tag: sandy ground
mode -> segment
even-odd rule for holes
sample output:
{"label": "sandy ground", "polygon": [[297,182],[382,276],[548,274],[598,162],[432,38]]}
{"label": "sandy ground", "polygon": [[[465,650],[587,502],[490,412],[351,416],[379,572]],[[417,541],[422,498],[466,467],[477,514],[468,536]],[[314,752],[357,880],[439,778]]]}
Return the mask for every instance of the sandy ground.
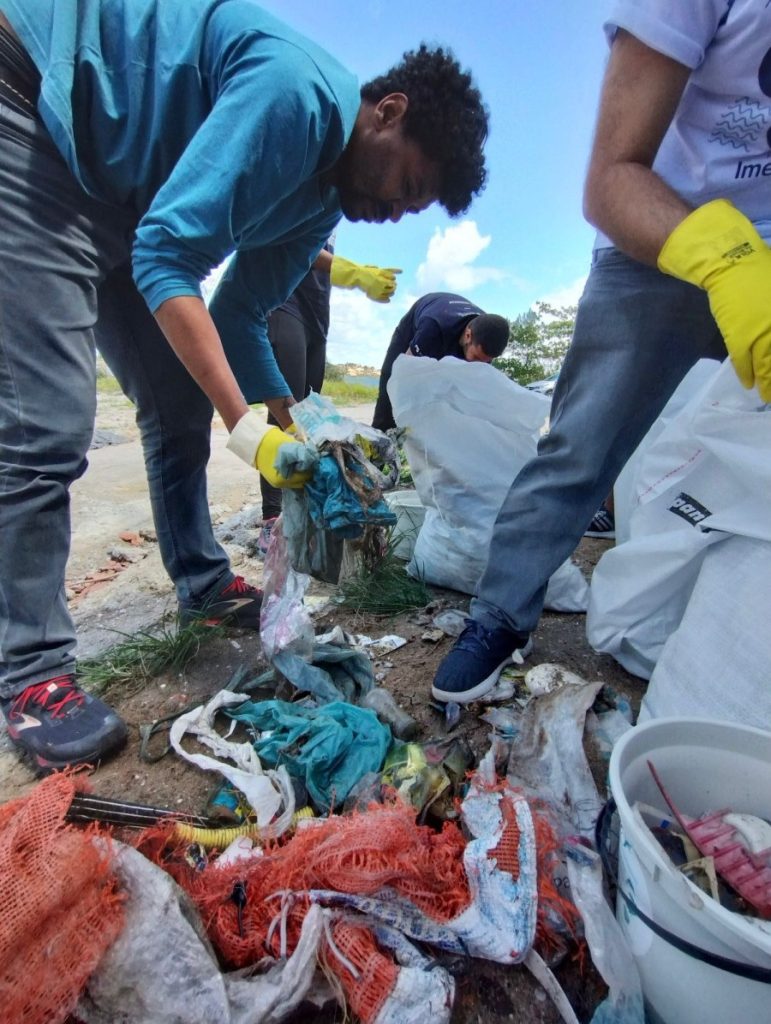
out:
{"label": "sandy ground", "polygon": [[[141,453],[129,404],[120,396],[103,396],[100,401],[97,428],[125,440],[90,452],[88,471],[72,490],[73,541],[67,576],[81,657],[95,655],[122,638],[118,635],[150,627],[176,606],[154,542]],[[139,726],[215,694],[240,670],[254,677],[266,667],[257,636],[244,633],[225,636],[205,646],[184,674],[166,674],[141,687],[114,688],[107,697],[130,725],[128,748],[93,774],[92,786],[99,795],[201,813],[215,784],[210,776],[170,755],[152,765],[139,759]],[[339,624],[348,631],[373,636],[395,633],[409,641],[374,666],[399,703],[418,720],[422,738],[443,736],[444,722],[427,702],[432,673],[453,642],[448,636],[433,643],[422,639],[431,616],[422,611],[388,619],[352,616],[332,602],[317,618],[317,631]],[[459,975],[453,1024],[493,1024],[515,1020],[523,1024],[551,1024],[559,1019],[555,1009],[525,971],[473,960]],[[592,652],[585,639],[583,615],[545,614],[537,631],[531,663],[558,662],[587,679],[600,679],[625,693],[637,705],[643,691],[640,681],[628,675],[612,659]],[[258,476],[225,450],[226,431],[215,422],[210,470],[210,501],[214,522],[222,524],[260,504]],[[591,966],[582,969],[568,958],[557,970],[581,1021],[589,1020],[603,988]],[[0,801],[24,793],[35,783],[31,773],[15,758],[6,737],[0,736]],[[481,708],[472,704],[457,727],[477,760],[488,747],[488,727],[478,721]],[[263,564],[247,556],[242,545],[226,543],[236,571],[259,584]],[[587,576],[610,542],[584,539],[574,557]],[[467,608],[467,597],[437,590],[433,611],[448,607]],[[372,405],[343,411],[362,422],[370,422]],[[600,787],[604,787],[605,765],[593,755],[591,764]],[[321,597],[332,594],[331,587],[313,582],[310,592]],[[312,1017],[320,1022],[335,1020],[335,1013]]]}

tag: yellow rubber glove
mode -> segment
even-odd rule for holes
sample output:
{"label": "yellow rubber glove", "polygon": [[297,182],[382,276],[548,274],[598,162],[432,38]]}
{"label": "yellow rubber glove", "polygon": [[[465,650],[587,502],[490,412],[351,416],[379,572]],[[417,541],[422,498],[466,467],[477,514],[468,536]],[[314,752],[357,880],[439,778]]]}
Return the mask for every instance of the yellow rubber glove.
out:
{"label": "yellow rubber glove", "polygon": [[306,472],[295,472],[288,478],[281,475],[275,467],[279,451],[286,444],[298,445],[296,439],[278,427],[267,425],[255,411],[249,410],[237,423],[230,435],[226,447],[240,457],[249,465],[257,469],[269,484],[275,487],[301,488],[310,478],[311,474]]}
{"label": "yellow rubber glove", "polygon": [[397,284],[395,275],[402,272],[397,268],[382,268],[370,265],[360,265],[339,256],[333,255],[330,275],[331,283],[336,286],[346,288],[359,288],[366,293],[369,298],[378,302],[389,302],[396,289]]}
{"label": "yellow rubber glove", "polygon": [[658,257],[659,270],[707,290],[711,310],[721,332],[737,376],[746,389],[756,385],[763,401],[771,402],[771,251],[758,234],[752,223],[728,201],[719,199],[698,208],[679,224],[666,241]]}

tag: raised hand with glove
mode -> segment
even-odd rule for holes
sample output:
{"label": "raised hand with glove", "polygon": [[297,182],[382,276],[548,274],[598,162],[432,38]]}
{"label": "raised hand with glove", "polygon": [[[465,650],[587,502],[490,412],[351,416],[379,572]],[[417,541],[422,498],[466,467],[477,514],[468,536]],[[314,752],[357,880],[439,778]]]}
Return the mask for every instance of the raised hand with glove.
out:
{"label": "raised hand with glove", "polygon": [[340,256],[334,255],[331,262],[330,277],[332,285],[345,288],[360,288],[371,300],[384,303],[389,302],[396,289],[396,275],[402,272],[397,268],[385,268],[369,265],[360,265]]}
{"label": "raised hand with glove", "polygon": [[683,220],[668,237],[658,257],[658,266],[661,271],[693,284],[707,291],[711,310],[723,337],[737,376],[746,389],[756,385],[763,402],[771,402],[771,250],[760,237],[750,220],[727,200],[718,199],[699,207]]}
{"label": "raised hand with glove", "polygon": [[280,427],[268,425],[255,411],[249,409],[236,424],[229,437],[226,447],[248,464],[256,469],[273,487],[298,489],[310,479],[311,473],[297,471],[286,477],[281,474],[276,465],[280,450],[288,445],[303,450],[291,433],[285,432]]}

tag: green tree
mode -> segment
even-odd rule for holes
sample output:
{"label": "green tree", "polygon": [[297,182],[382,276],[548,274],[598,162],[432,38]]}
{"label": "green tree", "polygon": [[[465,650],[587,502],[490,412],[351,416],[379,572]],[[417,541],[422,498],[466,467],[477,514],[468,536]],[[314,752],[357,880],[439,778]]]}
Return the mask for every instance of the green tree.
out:
{"label": "green tree", "polygon": [[330,382],[335,381],[341,381],[344,376],[344,367],[331,363],[327,361],[325,364],[325,380]]}
{"label": "green tree", "polygon": [[575,321],[576,307],[554,307],[545,303],[537,303],[534,308],[510,321],[509,343],[502,356],[494,361],[494,365],[512,379],[523,385],[542,379],[558,371],[571,340]]}

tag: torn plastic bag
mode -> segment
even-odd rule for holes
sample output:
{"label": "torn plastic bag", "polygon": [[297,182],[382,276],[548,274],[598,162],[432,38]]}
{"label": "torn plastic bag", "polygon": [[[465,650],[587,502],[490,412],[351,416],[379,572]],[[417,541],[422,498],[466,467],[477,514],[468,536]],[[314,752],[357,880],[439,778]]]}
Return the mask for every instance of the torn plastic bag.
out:
{"label": "torn plastic bag", "polygon": [[[521,963],[534,942],[538,904],[537,879],[537,856],[533,818],[527,801],[510,789],[476,788],[473,778],[471,788],[462,806],[463,819],[472,837],[463,850],[463,867],[470,895],[464,909],[448,920],[436,918],[387,885],[374,896],[315,889],[309,894],[316,903],[355,910],[396,929],[413,941],[430,944],[448,952],[479,957],[506,964]],[[499,867],[501,846],[509,850],[516,862],[517,872]]]}
{"label": "torn plastic bag", "polygon": [[422,953],[398,930],[376,921],[368,922],[380,947],[391,951],[400,968],[396,983],[373,1024],[448,1024],[453,1009],[455,982],[448,972],[429,957]]}
{"label": "torn plastic bag", "polygon": [[133,849],[116,842],[112,845],[115,867],[125,898],[125,926],[92,975],[74,1015],[85,1024],[199,1024],[275,1024],[286,1019],[301,1003],[313,980],[318,949],[323,935],[323,910],[312,907],[306,915],[297,947],[286,961],[274,961],[267,971],[256,975],[221,973],[196,909],[172,878]]}
{"label": "torn plastic bag", "polygon": [[266,558],[263,579],[263,597],[260,615],[260,639],[265,656],[271,663],[279,652],[287,652],[307,662],[311,659],[314,641],[314,628],[308,611],[302,601],[309,582],[308,576],[295,570],[290,563],[290,556],[284,530],[285,510],[274,525],[270,545]]}
{"label": "torn plastic bag", "polygon": [[381,476],[363,455],[357,445],[347,442],[325,442],[321,450],[321,455],[312,478],[304,487],[303,494],[308,503],[308,511],[316,527],[334,533],[338,538],[353,539],[360,537],[366,525],[387,526],[396,525],[396,516],[382,497]]}
{"label": "torn plastic bag", "polygon": [[298,434],[320,450],[325,442],[348,442],[355,445],[377,471],[374,478],[382,490],[388,490],[396,486],[399,480],[401,467],[400,458],[395,441],[386,434],[370,426],[341,415],[329,399],[312,391],[305,399],[291,407],[290,414],[297,427]]}
{"label": "torn plastic bag", "polygon": [[287,446],[285,466],[279,453],[279,469],[283,472],[300,467],[296,460],[303,457],[302,452],[314,453],[311,479],[302,490],[286,491],[284,498],[284,528],[291,564],[295,569],[327,582],[336,583],[339,579],[344,553],[343,541],[360,537],[366,528],[394,525],[396,518],[382,497],[383,491],[396,485],[399,477],[399,456],[394,442],[381,432],[340,415],[329,400],[313,393],[290,409],[299,434],[307,442],[297,450],[292,446]]}
{"label": "torn plastic bag", "polygon": [[525,793],[551,804],[559,818],[564,834],[577,833],[591,839],[602,803],[588,765],[583,746],[585,716],[602,686],[601,682],[586,682],[562,669],[564,675],[572,680],[530,702],[519,717],[519,730],[512,745],[506,774],[512,785],[523,786]]}
{"label": "torn plastic bag", "polygon": [[645,1014],[639,972],[623,932],[604,896],[602,867],[599,854],[578,843],[569,843],[566,847],[568,874],[572,898],[583,920],[585,937],[590,951],[593,964],[611,990],[592,1016],[591,1024],[645,1024]]}
{"label": "torn plastic bag", "polygon": [[[265,772],[254,749],[249,742],[238,743],[229,741],[214,730],[213,721],[218,709],[244,704],[244,695],[222,690],[207,703],[179,716],[172,724],[169,735],[170,744],[179,756],[206,771],[215,771],[223,775],[228,781],[245,795],[257,818],[257,824],[273,837],[280,835],[290,826],[295,807],[294,791],[285,766]],[[193,736],[222,760],[188,751],[182,747],[181,740],[187,733]]]}
{"label": "torn plastic bag", "polygon": [[374,687],[374,673],[371,661],[364,651],[333,643],[313,645],[311,664],[291,651],[281,651],[274,655],[272,662],[275,669],[300,691],[313,694],[319,703],[329,703],[335,701],[345,701],[356,703]]}
{"label": "torn plastic bag", "polygon": [[396,517],[382,496],[382,478],[379,472],[362,454],[358,446],[345,442],[324,442],[312,479],[301,490],[287,491],[284,497],[283,516],[289,556],[293,568],[327,582],[336,583],[339,578],[344,555],[344,541],[361,537],[366,529],[395,525]]}
{"label": "torn plastic bag", "polygon": [[379,722],[374,712],[343,702],[330,703],[318,708],[309,708],[274,700],[257,703],[249,701],[229,709],[228,714],[235,720],[243,722],[253,734],[256,754],[268,765],[275,766],[304,782],[317,809],[324,811],[343,803],[354,784],[365,774],[380,769],[391,741],[390,730]]}
{"label": "torn plastic bag", "polygon": [[[395,361],[388,389],[397,426],[406,429],[404,444],[418,495],[427,510],[407,571],[426,582],[474,595],[485,566],[495,519],[513,481],[526,462],[536,454],[537,440],[549,414],[549,400],[516,384],[491,365],[447,357],[438,361],[400,356]],[[589,588],[579,568],[568,560],[554,573],[547,588],[545,606],[558,611],[580,612],[586,609]]]}

